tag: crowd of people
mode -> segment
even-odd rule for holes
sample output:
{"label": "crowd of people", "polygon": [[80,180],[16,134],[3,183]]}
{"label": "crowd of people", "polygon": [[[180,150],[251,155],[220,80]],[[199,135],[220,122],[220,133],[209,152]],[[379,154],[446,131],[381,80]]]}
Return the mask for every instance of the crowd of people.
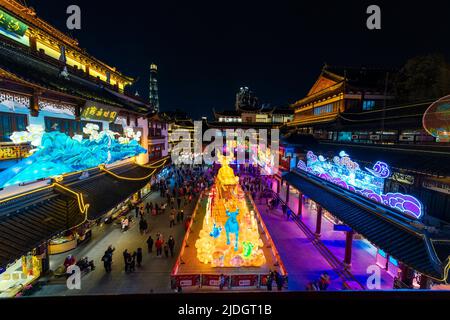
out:
{"label": "crowd of people", "polygon": [[281,291],[283,287],[285,282],[285,278],[276,270],[272,271],[269,271],[269,274],[267,275],[266,282],[267,289],[268,291],[272,291],[274,281],[279,292],[280,291]]}
{"label": "crowd of people", "polygon": [[[171,235],[166,240],[161,232],[156,232],[153,238],[150,232],[150,227],[149,223],[151,216],[167,214],[169,222],[168,224],[169,228],[173,228],[177,225],[183,226],[187,229],[190,220],[189,216],[185,217],[185,209],[195,201],[197,196],[206,188],[212,185],[214,177],[212,168],[205,166],[172,166],[167,169],[164,177],[159,177],[154,183],[154,191],[159,192],[160,198],[164,201],[145,201],[130,207],[128,211],[129,213],[122,218],[121,223],[122,231],[128,231],[134,218],[139,221],[139,231],[141,235],[150,234],[146,240],[147,250],[147,254],[153,254],[155,252],[156,257],[165,257],[167,258],[175,256],[175,238]],[[130,251],[126,248],[123,252],[124,268],[126,273],[130,273],[142,266],[143,256],[143,249],[140,247],[135,250]],[[112,271],[113,253],[115,249],[112,245],[108,247],[101,259],[104,265],[105,272],[109,273]]]}

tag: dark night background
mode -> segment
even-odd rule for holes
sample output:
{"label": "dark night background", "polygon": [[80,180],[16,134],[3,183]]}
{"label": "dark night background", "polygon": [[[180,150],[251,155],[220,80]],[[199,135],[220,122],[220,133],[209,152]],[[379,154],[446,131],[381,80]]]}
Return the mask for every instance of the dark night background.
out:
{"label": "dark night background", "polygon": [[[135,86],[142,97],[148,98],[149,63],[158,63],[161,111],[179,109],[187,111],[195,118],[210,114],[213,107],[217,110],[234,108],[234,96],[240,86],[249,86],[262,101],[273,105],[285,105],[303,97],[315,81],[324,63],[341,66],[400,67],[409,58],[419,54],[442,53],[450,60],[450,20],[449,16],[450,6],[448,2],[431,0],[419,3],[400,1],[291,1],[252,2],[248,1],[211,1],[207,2],[154,0],[142,1],[68,0],[49,1],[37,0],[26,0],[27,4],[35,9],[40,17],[79,40],[80,46],[96,57],[126,74],[139,79]],[[80,5],[82,13],[82,29],[69,32],[66,27],[66,7],[72,4]],[[372,4],[380,5],[382,13],[382,30],[369,31],[366,27],[366,8]]]}

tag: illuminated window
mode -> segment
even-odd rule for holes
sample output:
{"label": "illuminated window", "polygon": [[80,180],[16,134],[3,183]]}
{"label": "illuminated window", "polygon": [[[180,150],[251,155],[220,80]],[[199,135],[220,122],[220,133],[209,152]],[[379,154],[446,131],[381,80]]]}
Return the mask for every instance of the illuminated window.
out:
{"label": "illuminated window", "polygon": [[374,109],[375,105],[375,101],[373,100],[364,100],[363,103],[363,110],[366,111]]}
{"label": "illuminated window", "polygon": [[28,123],[27,115],[9,113],[5,113],[1,112],[0,115],[0,142],[8,142],[12,141],[9,138],[13,132],[18,131],[25,131]]}
{"label": "illuminated window", "polygon": [[314,115],[320,115],[333,112],[333,104],[331,103],[326,105],[314,108]]}
{"label": "illuminated window", "polygon": [[48,132],[52,131],[57,130],[70,136],[77,134],[83,134],[83,128],[87,123],[91,123],[95,124],[99,126],[99,132],[103,130],[103,125],[101,122],[87,121],[78,121],[71,119],[66,119],[50,117],[44,117],[45,125],[45,130]]}

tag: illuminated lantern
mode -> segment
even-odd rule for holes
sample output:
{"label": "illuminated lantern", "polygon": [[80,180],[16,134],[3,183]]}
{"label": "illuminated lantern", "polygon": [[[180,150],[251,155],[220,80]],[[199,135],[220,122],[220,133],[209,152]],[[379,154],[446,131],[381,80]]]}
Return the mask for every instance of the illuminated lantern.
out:
{"label": "illuminated lantern", "polygon": [[450,142],[450,95],[440,99],[432,104],[425,112],[422,120],[424,129],[431,135],[435,137],[438,142]]}

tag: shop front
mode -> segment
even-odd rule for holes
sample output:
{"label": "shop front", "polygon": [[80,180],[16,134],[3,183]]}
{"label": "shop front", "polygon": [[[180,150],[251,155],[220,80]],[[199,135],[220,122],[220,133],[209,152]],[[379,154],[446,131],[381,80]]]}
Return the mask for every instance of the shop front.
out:
{"label": "shop front", "polygon": [[49,241],[49,245],[48,250],[50,255],[58,254],[70,251],[70,250],[74,249],[79,245],[86,242],[91,238],[92,234],[91,229],[93,222],[87,222],[81,226],[71,230],[65,232],[61,235]]}
{"label": "shop front", "polygon": [[45,267],[45,250],[36,249],[28,254],[21,257],[9,265],[3,270],[0,269],[0,298],[13,297],[19,294],[24,290],[30,290],[32,285],[40,276],[43,272]]}

